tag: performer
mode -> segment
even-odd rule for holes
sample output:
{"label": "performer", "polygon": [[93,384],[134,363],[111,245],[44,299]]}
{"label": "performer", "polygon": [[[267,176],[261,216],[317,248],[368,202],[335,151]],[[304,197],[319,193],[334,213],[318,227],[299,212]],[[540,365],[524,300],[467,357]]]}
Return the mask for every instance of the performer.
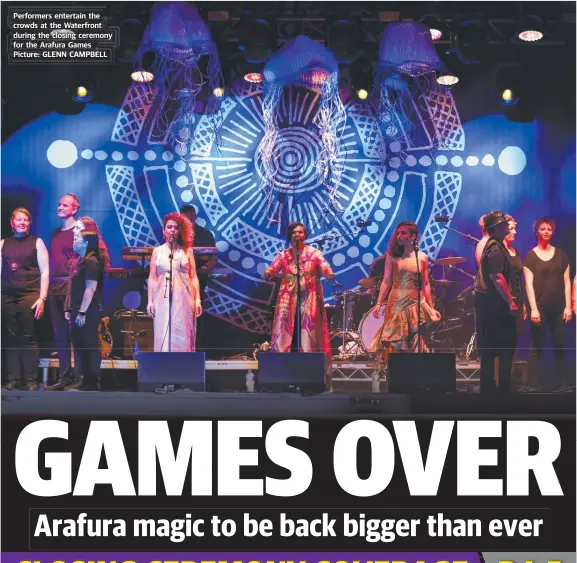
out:
{"label": "performer", "polygon": [[495,389],[494,370],[495,358],[499,358],[499,376],[498,391],[509,392],[511,383],[511,373],[517,341],[517,334],[515,322],[518,307],[510,290],[512,284],[513,268],[510,255],[503,242],[509,231],[509,225],[506,216],[500,211],[493,211],[484,216],[484,225],[489,237],[481,258],[475,284],[475,305],[477,332],[477,342],[480,358],[480,393],[492,393]]}
{"label": "performer", "polygon": [[531,324],[531,350],[529,364],[529,386],[539,388],[539,364],[545,338],[545,326],[549,325],[552,336],[552,342],[555,354],[555,374],[560,381],[566,376],[564,337],[564,325],[572,319],[570,270],[568,256],[564,251],[551,245],[556,225],[552,219],[543,217],[536,220],[533,225],[538,243],[525,257],[524,268],[527,294],[530,306]]}
{"label": "performer", "polygon": [[49,298],[50,314],[59,361],[59,376],[57,381],[54,385],[45,387],[46,390],[62,390],[68,383],[68,378],[70,374],[71,358],[71,347],[70,326],[65,317],[64,305],[66,299],[67,287],[72,263],[78,256],[73,249],[75,216],[81,206],[78,199],[74,194],[68,193],[60,199],[57,210],[58,216],[61,221],[62,225],[52,231],[50,243],[50,273]]}
{"label": "performer", "polygon": [[[368,278],[374,278],[376,283],[382,282],[384,275],[386,259],[386,254],[383,254],[375,259],[371,264],[369,268]],[[379,291],[379,285],[375,285],[375,287],[367,289],[366,293],[370,295],[377,295]]]}
{"label": "performer", "polygon": [[[385,360],[386,352],[390,349],[396,352],[429,352],[423,333],[418,340],[419,326],[429,322],[438,322],[442,316],[434,308],[428,273],[428,255],[418,250],[418,226],[412,221],[404,221],[398,224],[391,238],[383,277],[376,305],[373,311],[374,317],[379,317],[382,308],[386,303],[386,308],[383,324],[377,332],[370,347],[370,352],[381,352],[381,361]],[[418,316],[418,291],[419,275],[421,279],[420,320]]]}
{"label": "performer", "polygon": [[66,388],[70,390],[98,391],[101,360],[100,347],[98,336],[98,327],[101,320],[100,306],[104,283],[104,258],[101,254],[98,234],[94,231],[82,230],[79,237],[74,238],[73,248],[79,257],[72,266],[65,305],[66,319],[71,322],[71,330],[72,342],[80,362],[75,361],[74,370],[74,378],[76,383]]}
{"label": "performer", "polygon": [[[192,248],[194,236],[191,222],[178,213],[169,213],[163,217],[163,232],[166,243],[154,249],[151,259],[148,283],[148,299],[147,312],[154,320],[154,352],[190,352],[196,350],[196,318],[202,314],[199,285]],[[170,312],[169,302],[170,288],[169,284],[171,258],[172,260],[172,307]],[[172,337],[169,343],[169,329]]]}
{"label": "performer", "polygon": [[[287,238],[291,243],[291,248],[281,251],[264,273],[264,277],[269,280],[281,272],[283,276],[277,299],[271,338],[271,352],[290,352],[296,339],[295,322],[297,307],[297,271],[296,256],[298,251],[300,270],[301,320],[301,352],[325,352],[328,365],[331,361],[330,338],[326,313],[324,305],[324,296],[320,278],[324,276],[327,280],[335,280],[335,275],[320,250],[304,244],[308,233],[306,228],[301,222],[292,222],[287,229]],[[330,370],[327,372],[326,389],[331,391],[331,381]]]}
{"label": "performer", "polygon": [[4,389],[11,390],[16,389],[26,379],[27,390],[36,390],[39,355],[38,339],[35,328],[35,320],[42,318],[48,293],[49,275],[49,258],[47,249],[42,239],[30,234],[31,214],[24,208],[17,208],[12,213],[10,222],[14,235],[0,241],[1,269],[2,322],[7,334],[7,384]]}
{"label": "performer", "polygon": [[477,243],[475,251],[475,258],[477,267],[479,267],[484,248],[489,239],[489,235],[486,230],[484,226],[484,220],[485,214],[479,218],[479,226],[481,230],[482,236],[481,240]]}
{"label": "performer", "polygon": [[528,312],[526,304],[528,303],[523,272],[523,264],[519,253],[512,245],[516,238],[517,230],[517,223],[511,215],[506,215],[509,227],[509,232],[503,242],[510,255],[512,267],[512,285],[510,289],[518,309],[516,315],[516,321],[517,337],[525,335],[525,326],[524,322],[527,318]]}

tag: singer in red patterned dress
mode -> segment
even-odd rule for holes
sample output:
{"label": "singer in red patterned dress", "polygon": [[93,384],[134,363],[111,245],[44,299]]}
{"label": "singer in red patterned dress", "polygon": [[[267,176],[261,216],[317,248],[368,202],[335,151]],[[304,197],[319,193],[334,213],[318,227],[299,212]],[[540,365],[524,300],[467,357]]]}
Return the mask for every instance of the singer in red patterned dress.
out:
{"label": "singer in red patterned dress", "polygon": [[[163,219],[163,233],[166,243],[154,249],[151,259],[150,272],[148,280],[148,298],[147,313],[154,318],[154,352],[193,352],[196,347],[196,319],[202,312],[199,285],[192,248],[194,238],[192,224],[188,219],[177,213],[169,213]],[[172,256],[172,308],[169,312],[169,300],[170,290],[168,282]]]}
{"label": "singer in red patterned dress", "polygon": [[264,277],[269,280],[282,272],[282,280],[276,304],[271,340],[271,352],[290,352],[293,343],[297,306],[297,275],[296,254],[298,250],[300,269],[301,319],[301,352],[324,352],[327,356],[327,363],[331,361],[330,337],[324,303],[324,296],[320,277],[324,276],[327,280],[334,280],[335,276],[330,266],[320,251],[303,243],[307,235],[307,229],[302,223],[294,222],[287,228],[287,238],[292,243],[291,247],[279,253],[269,268],[265,270]]}

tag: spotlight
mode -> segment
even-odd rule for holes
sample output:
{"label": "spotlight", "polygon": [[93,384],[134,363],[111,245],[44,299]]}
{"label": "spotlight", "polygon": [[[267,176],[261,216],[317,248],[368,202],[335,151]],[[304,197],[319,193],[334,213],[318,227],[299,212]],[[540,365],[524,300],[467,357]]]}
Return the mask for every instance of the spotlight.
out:
{"label": "spotlight", "polygon": [[245,75],[244,78],[247,82],[254,83],[261,83],[262,81],[262,73],[253,72]]}
{"label": "spotlight", "polygon": [[87,103],[91,101],[92,97],[92,92],[84,86],[80,85],[76,89],[74,94],[71,99],[76,102],[83,103]]}
{"label": "spotlight", "polygon": [[216,97],[220,98],[224,96],[224,89],[219,87],[218,87],[213,90],[213,95]]}
{"label": "spotlight", "polygon": [[518,99],[516,95],[513,91],[512,89],[507,88],[503,90],[502,89],[500,96],[502,105],[512,105],[516,103],[517,103]]}
{"label": "spotlight", "polygon": [[433,41],[439,41],[447,31],[446,27],[440,20],[436,15],[424,15],[419,21],[428,27],[429,27],[431,35]]}
{"label": "spotlight", "polygon": [[443,68],[437,72],[437,83],[444,86],[450,87],[458,83],[459,79],[456,71],[457,61],[457,54],[453,51],[448,51],[443,60]]}
{"label": "spotlight", "polygon": [[521,40],[527,42],[532,42],[537,41],[543,38],[543,21],[536,16],[528,16],[519,23],[517,37]]}
{"label": "spotlight", "polygon": [[374,71],[371,59],[367,55],[358,59],[354,64],[349,67],[350,71],[350,82],[352,90],[356,92],[359,99],[365,100],[369,97],[370,93],[373,89],[374,83]]}
{"label": "spotlight", "polygon": [[369,94],[368,94],[367,90],[363,89],[359,89],[357,93],[358,98],[362,100],[363,100],[367,99]]}
{"label": "spotlight", "polygon": [[146,83],[150,82],[154,80],[154,74],[148,71],[144,70],[138,70],[131,73],[131,79],[136,82],[142,83]]}

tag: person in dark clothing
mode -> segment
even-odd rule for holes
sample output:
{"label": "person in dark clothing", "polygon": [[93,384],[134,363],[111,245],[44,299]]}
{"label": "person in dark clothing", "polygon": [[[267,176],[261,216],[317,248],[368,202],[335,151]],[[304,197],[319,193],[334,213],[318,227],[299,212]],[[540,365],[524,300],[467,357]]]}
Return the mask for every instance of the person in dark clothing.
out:
{"label": "person in dark clothing", "polygon": [[[204,247],[216,247],[216,242],[214,236],[209,230],[197,224],[197,214],[195,208],[191,205],[187,204],[180,208],[180,214],[184,216],[190,220],[194,228],[194,237],[193,248]],[[200,296],[203,307],[205,306],[206,289],[208,282],[208,275],[218,262],[218,255],[208,257],[194,254],[197,274],[200,290]],[[208,326],[206,320],[206,314],[197,318],[197,330],[196,345],[198,350],[206,349],[206,344],[214,340],[206,334]]]}
{"label": "person in dark clothing", "polygon": [[[71,345],[70,326],[65,317],[65,312],[64,308],[71,265],[77,257],[73,248],[75,216],[79,209],[80,205],[78,198],[73,194],[66,194],[60,199],[57,210],[62,226],[52,230],[50,244],[50,273],[49,296],[50,314],[59,362],[59,376],[56,383],[45,388],[47,390],[63,390],[69,381],[71,362]],[[75,353],[75,364],[79,358]]]}
{"label": "person in dark clothing", "polygon": [[510,389],[512,366],[517,343],[517,333],[515,321],[518,307],[511,292],[513,266],[509,252],[502,242],[509,232],[509,225],[506,216],[500,211],[494,211],[484,216],[484,225],[489,237],[482,254],[475,283],[475,305],[477,332],[477,343],[480,359],[480,393],[490,393],[495,391],[494,368],[495,358],[499,358],[499,374],[498,391],[507,393]]}
{"label": "person in dark clothing", "polygon": [[98,326],[101,320],[101,315],[99,305],[103,291],[104,275],[104,259],[100,251],[98,234],[94,231],[83,230],[80,237],[74,240],[74,250],[80,256],[72,267],[70,282],[68,286],[65,308],[66,319],[71,322],[71,330],[72,342],[80,360],[74,367],[74,374],[77,382],[83,374],[83,381],[78,390],[99,390],[99,378],[101,361],[100,346],[98,336]]}
{"label": "person in dark clothing", "polygon": [[512,266],[512,279],[511,292],[518,307],[516,318],[517,337],[522,337],[525,333],[525,321],[528,315],[528,311],[527,306],[528,302],[526,292],[522,261],[519,252],[512,246],[516,238],[517,230],[517,223],[511,215],[506,215],[509,226],[509,233],[505,238],[503,242],[510,254]]}
{"label": "person in dark clothing", "polygon": [[[550,328],[555,358],[555,376],[561,384],[567,376],[564,341],[565,324],[572,319],[570,270],[568,256],[564,251],[551,245],[551,240],[555,230],[555,223],[552,219],[544,217],[535,221],[533,226],[538,242],[537,246],[527,253],[524,262],[524,269],[527,294],[530,306],[531,326],[531,350],[529,364],[529,387],[536,388],[542,387],[539,375],[540,360],[545,339],[547,324]],[[546,386],[555,387],[552,380]]]}
{"label": "person in dark clothing", "polygon": [[18,208],[13,211],[10,222],[14,235],[0,241],[1,267],[2,322],[6,331],[7,363],[7,384],[4,389],[10,390],[17,389],[25,379],[28,390],[36,390],[39,355],[38,339],[34,322],[42,317],[48,292],[49,274],[49,258],[47,249],[42,239],[30,234],[31,214],[25,208]]}

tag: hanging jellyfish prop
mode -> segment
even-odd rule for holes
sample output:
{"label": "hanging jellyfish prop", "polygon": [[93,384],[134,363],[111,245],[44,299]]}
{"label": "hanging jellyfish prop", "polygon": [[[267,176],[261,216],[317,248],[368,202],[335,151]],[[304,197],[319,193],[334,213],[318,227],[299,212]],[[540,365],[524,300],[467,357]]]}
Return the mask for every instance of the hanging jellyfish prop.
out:
{"label": "hanging jellyfish prop", "polygon": [[[396,142],[398,146],[404,146],[408,148],[431,148],[442,144],[447,131],[442,121],[447,118],[438,109],[437,98],[445,94],[446,88],[436,82],[436,73],[443,65],[436,52],[431,36],[429,28],[423,24],[415,22],[396,22],[388,25],[384,30],[379,48],[379,60],[376,67],[375,83],[379,96],[376,111],[377,119],[384,138],[389,143]],[[384,160],[385,154],[384,147],[380,152]]]}
{"label": "hanging jellyfish prop", "polygon": [[168,145],[185,160],[195,151],[194,130],[196,119],[197,99],[203,88],[207,89],[208,101],[205,111],[211,124],[211,128],[215,137],[219,126],[220,110],[224,84],[217,50],[208,28],[194,5],[187,2],[158,2],[153,7],[151,20],[145,31],[135,59],[135,66],[143,69],[143,60],[147,53],[153,52],[153,61],[149,69],[154,75],[154,81],[148,87],[153,88],[152,102],[148,112],[146,123],[149,141]]}
{"label": "hanging jellyfish prop", "polygon": [[274,188],[279,168],[280,155],[277,149],[280,138],[279,126],[281,97],[286,86],[298,86],[317,91],[321,98],[313,122],[318,129],[320,144],[320,151],[316,166],[321,183],[328,192],[328,199],[333,207],[340,210],[336,196],[342,174],[342,165],[338,160],[340,148],[340,140],[346,119],[345,111],[338,92],[339,76],[338,65],[332,53],[322,45],[305,36],[299,36],[287,42],[268,62],[263,71],[263,106],[264,136],[259,148],[259,157],[262,168],[262,188],[269,207],[274,203]]}

